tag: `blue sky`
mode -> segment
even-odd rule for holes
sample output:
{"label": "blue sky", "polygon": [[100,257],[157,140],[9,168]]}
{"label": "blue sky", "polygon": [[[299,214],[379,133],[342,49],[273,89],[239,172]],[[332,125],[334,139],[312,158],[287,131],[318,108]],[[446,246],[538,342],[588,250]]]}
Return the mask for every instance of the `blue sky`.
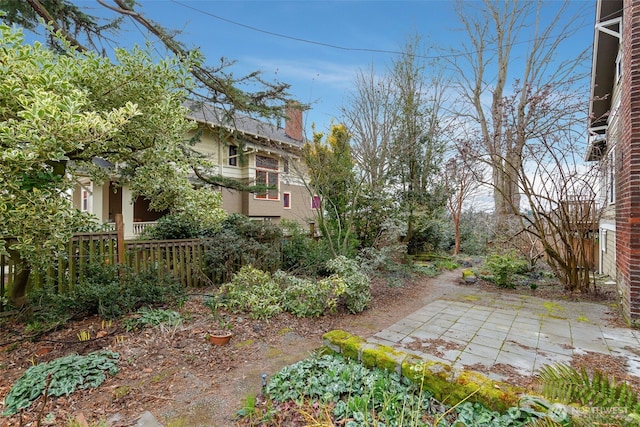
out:
{"label": "blue sky", "polygon": [[[386,69],[411,34],[419,33],[426,44],[443,49],[455,48],[465,36],[453,10],[453,1],[445,0],[399,1],[353,1],[323,0],[274,1],[154,0],[138,0],[138,8],[144,15],[168,28],[180,30],[179,39],[189,47],[199,47],[207,58],[209,64],[215,64],[222,57],[238,61],[232,69],[237,76],[261,69],[264,79],[281,81],[291,85],[290,94],[296,99],[312,107],[305,115],[305,126],[309,137],[311,122],[315,123],[317,130],[327,130],[332,119],[339,120],[340,107],[345,101],[345,96],[351,88],[356,70],[367,68],[371,63],[379,73]],[[575,0],[570,3],[570,16],[577,12],[581,13],[584,20],[581,31],[565,47],[564,53],[571,54],[592,46],[595,0]],[[125,21],[122,31],[112,44],[124,47],[145,42],[146,30],[132,26],[131,21]],[[93,0],[75,0],[82,7],[91,8],[90,12],[104,14],[106,10]],[[469,13],[474,13],[474,7],[480,6],[480,1],[468,1]],[[548,2],[552,12],[561,2],[553,0]],[[429,50],[426,55],[439,55],[437,50]],[[525,32],[521,39],[533,38]],[[315,43],[310,43],[294,39],[304,39]]]}
{"label": "blue sky", "polygon": [[[304,119],[308,134],[313,121],[319,131],[327,129],[332,119],[339,120],[340,107],[352,85],[355,72],[372,64],[380,71],[384,71],[400,49],[410,34],[419,33],[428,45],[444,48],[455,47],[464,36],[453,10],[453,2],[444,0],[406,1],[271,1],[153,0],[139,0],[139,10],[149,18],[167,27],[181,31],[179,38],[189,47],[198,46],[212,64],[224,57],[238,61],[232,70],[238,75],[260,69],[267,80],[276,79],[290,84],[293,97],[311,106]],[[568,55],[592,45],[595,1],[573,0],[570,5],[571,12],[581,12],[584,18],[583,29],[566,47]],[[115,43],[124,46],[145,40],[145,31],[125,22],[124,29]],[[92,2],[79,2],[97,8],[101,7]],[[550,1],[551,9],[559,5],[559,1]],[[371,49],[385,52],[374,52],[356,49]],[[470,6],[479,6],[478,2],[471,1]],[[438,55],[434,49],[426,54]],[[308,43],[294,38],[316,42]]]}

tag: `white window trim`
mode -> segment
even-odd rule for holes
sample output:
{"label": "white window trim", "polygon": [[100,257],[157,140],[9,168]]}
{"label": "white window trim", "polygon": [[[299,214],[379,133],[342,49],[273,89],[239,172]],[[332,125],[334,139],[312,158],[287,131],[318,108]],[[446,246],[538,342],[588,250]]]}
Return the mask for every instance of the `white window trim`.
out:
{"label": "white window trim", "polygon": [[[227,150],[227,166],[232,167],[238,167],[239,159],[238,148],[239,147],[232,144],[229,144]],[[236,147],[235,148],[236,155],[231,155],[232,147]],[[232,162],[234,163],[236,164],[232,164]]]}
{"label": "white window trim", "polygon": [[[292,201],[291,192],[283,192],[283,209],[291,209],[292,207]],[[289,202],[289,206],[284,206],[284,202],[286,199],[286,195],[288,195]]]}

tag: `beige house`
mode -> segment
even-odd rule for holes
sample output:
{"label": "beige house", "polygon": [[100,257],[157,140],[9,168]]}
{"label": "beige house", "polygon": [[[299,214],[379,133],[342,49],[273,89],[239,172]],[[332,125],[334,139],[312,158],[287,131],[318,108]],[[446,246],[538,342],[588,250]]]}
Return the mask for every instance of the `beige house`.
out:
{"label": "beige house", "polygon": [[[256,194],[219,187],[223,200],[223,209],[229,213],[240,213],[257,220],[266,220],[278,222],[282,219],[291,219],[305,225],[314,219],[313,198],[305,187],[302,172],[301,150],[304,143],[302,128],[302,110],[292,108],[288,110],[284,128],[245,116],[236,115],[230,119],[224,111],[206,104],[191,102],[187,106],[190,111],[188,118],[195,121],[201,134],[195,149],[202,154],[215,165],[213,174],[239,181],[246,184],[265,184],[272,188],[264,193]],[[148,210],[148,201],[140,198],[132,202],[131,192],[127,186],[115,186],[115,176],[111,181],[98,185],[87,179],[79,183],[73,193],[73,207],[95,214],[103,223],[113,223],[116,214],[123,214],[125,239],[134,238],[166,213]],[[192,137],[196,131],[186,137]]]}

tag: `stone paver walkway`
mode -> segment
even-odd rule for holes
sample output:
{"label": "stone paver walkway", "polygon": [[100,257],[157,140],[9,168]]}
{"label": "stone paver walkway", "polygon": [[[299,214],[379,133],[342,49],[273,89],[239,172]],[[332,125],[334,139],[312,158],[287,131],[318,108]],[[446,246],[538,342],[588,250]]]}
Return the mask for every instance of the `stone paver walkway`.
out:
{"label": "stone paver walkway", "polygon": [[640,377],[640,331],[624,328],[615,328],[606,326],[607,307],[598,304],[566,302],[553,302],[527,295],[516,295],[484,294],[472,287],[456,286],[457,294],[454,299],[440,299],[432,302],[393,325],[373,335],[368,342],[393,346],[426,359],[448,363],[455,367],[481,371],[493,379],[504,380],[509,376],[504,368],[506,364],[510,374],[532,375],[544,365],[560,362],[570,362],[574,356],[592,352],[626,359],[628,373]]}

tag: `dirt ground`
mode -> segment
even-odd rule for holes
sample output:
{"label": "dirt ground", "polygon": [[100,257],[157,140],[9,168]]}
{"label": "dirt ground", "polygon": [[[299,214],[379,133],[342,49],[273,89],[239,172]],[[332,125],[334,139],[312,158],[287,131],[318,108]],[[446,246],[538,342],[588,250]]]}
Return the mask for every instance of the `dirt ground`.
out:
{"label": "dirt ground", "polygon": [[[322,345],[322,334],[333,329],[342,329],[366,338],[383,329],[435,299],[450,298],[460,279],[460,271],[442,273],[439,277],[412,280],[400,287],[390,287],[382,280],[374,281],[372,288],[373,299],[370,309],[358,315],[341,314],[311,319],[300,319],[285,313],[269,321],[256,321],[241,315],[228,315],[234,336],[227,346],[214,346],[205,341],[205,334],[218,324],[202,301],[212,290],[196,290],[180,310],[184,320],[181,325],[170,327],[153,327],[127,333],[120,322],[105,324],[97,316],[71,322],[64,328],[33,340],[24,340],[24,325],[4,323],[0,332],[0,396],[5,396],[12,385],[30,365],[51,360],[72,353],[84,354],[106,347],[120,354],[119,372],[94,390],[82,390],[67,397],[53,398],[44,403],[41,398],[20,416],[0,417],[0,426],[35,425],[35,421],[41,413],[44,425],[67,425],[69,420],[86,418],[89,422],[104,421],[110,426],[131,426],[144,411],[149,411],[165,426],[230,426],[235,424],[234,417],[248,395],[259,393],[263,374],[272,375],[284,366],[301,360]],[[563,294],[561,289],[552,285],[538,287],[536,296],[555,298],[580,298]],[[611,305],[610,294],[604,291],[595,299],[602,303]],[[620,363],[606,367],[614,374],[625,371]],[[91,341],[79,341],[78,332],[90,331]],[[611,308],[611,324],[620,325],[620,319]],[[598,366],[602,361],[586,358],[582,364]],[[486,292],[498,292],[492,285],[481,285]],[[522,385],[531,385],[531,378],[522,378]],[[527,293],[528,289],[499,291]]]}

